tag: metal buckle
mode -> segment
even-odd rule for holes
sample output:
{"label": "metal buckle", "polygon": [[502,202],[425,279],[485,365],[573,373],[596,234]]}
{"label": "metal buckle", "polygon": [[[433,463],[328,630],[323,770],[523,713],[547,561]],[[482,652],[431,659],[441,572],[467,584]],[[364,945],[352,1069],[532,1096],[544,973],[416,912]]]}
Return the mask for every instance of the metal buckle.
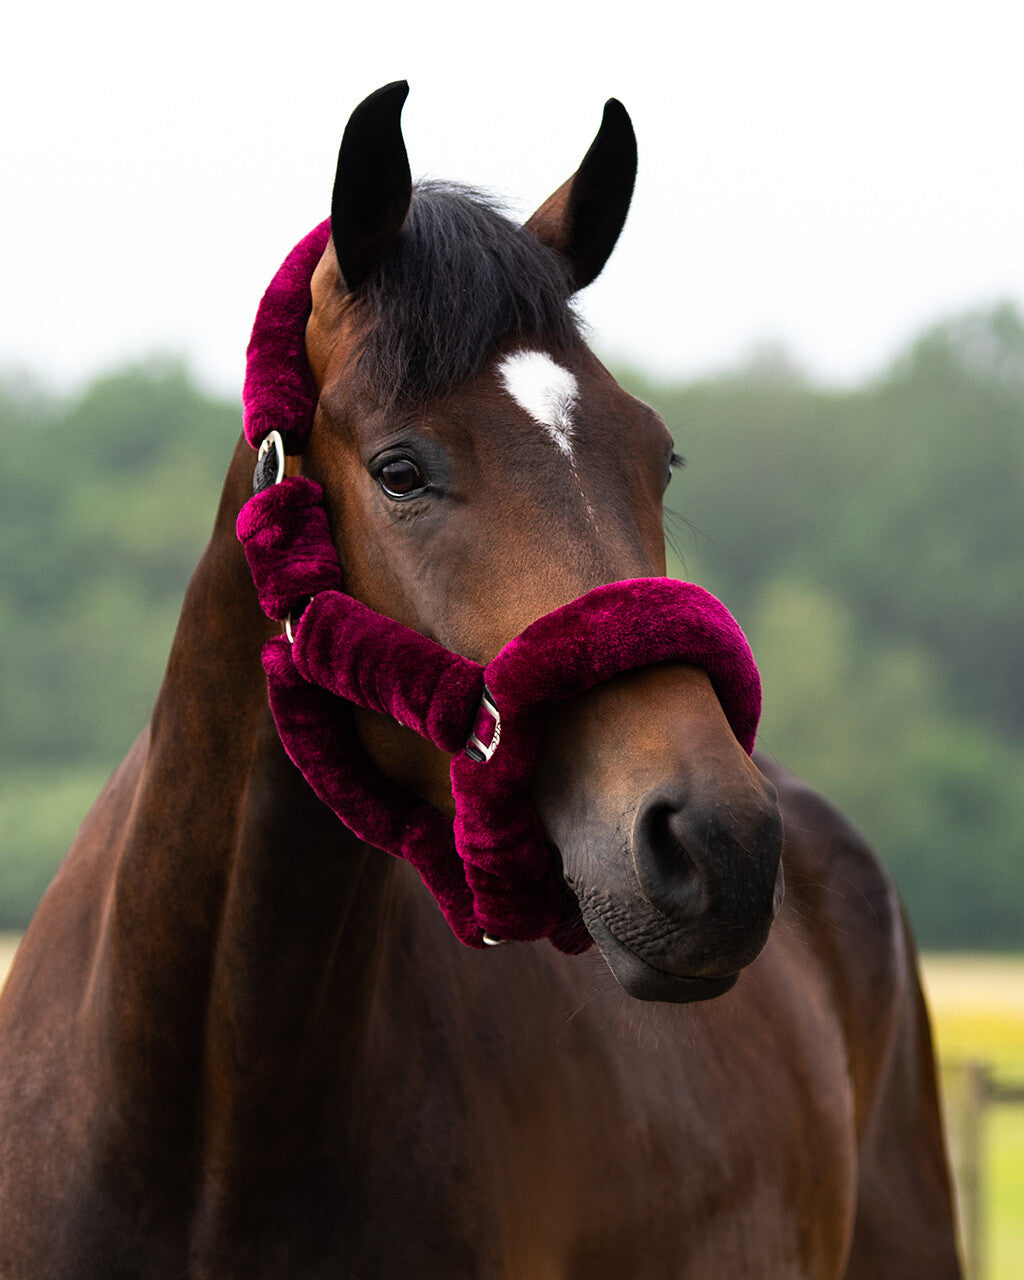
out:
{"label": "metal buckle", "polygon": [[494,720],[489,744],[485,744],[476,733],[474,719],[474,729],[465,747],[465,753],[472,760],[478,763],[484,763],[491,759],[499,744],[501,732],[501,720],[500,713],[489,690],[484,686],[482,699],[476,718],[479,718],[480,710],[485,712]]}
{"label": "metal buckle", "polygon": [[[279,483],[284,478],[286,457],[284,441],[279,431],[273,430],[264,438],[259,447],[257,461],[253,479],[253,488],[254,494]],[[265,461],[271,449],[276,453],[272,462]]]}
{"label": "metal buckle", "polygon": [[312,596],[303,597],[303,598],[295,608],[289,611],[284,621],[284,628],[287,639],[290,644],[294,643],[294,630],[312,600]]}

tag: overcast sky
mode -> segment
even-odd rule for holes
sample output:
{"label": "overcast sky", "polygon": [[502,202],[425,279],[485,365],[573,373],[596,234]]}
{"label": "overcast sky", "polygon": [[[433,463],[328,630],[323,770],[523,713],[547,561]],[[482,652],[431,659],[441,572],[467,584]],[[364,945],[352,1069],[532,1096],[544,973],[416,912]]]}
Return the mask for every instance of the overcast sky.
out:
{"label": "overcast sky", "polygon": [[485,3],[229,3],[193,0],[157,7],[113,0],[41,2],[4,9],[0,85],[2,199],[0,365],[25,366],[66,386],[118,361],[165,349],[184,353],[207,383],[229,392],[240,386],[246,340],[258,297],[289,248],[327,213],[338,143],[352,106],[381,83],[406,77],[412,86],[403,121],[414,174],[456,179],[496,190],[525,216],[574,170],[598,127],[603,101],[614,94],[628,106],[639,138],[640,169],[633,212],[605,275],[580,297],[599,350],[666,374],[690,374],[729,365],[762,342],[777,339],[818,376],[848,382],[876,369],[923,321],[1006,297],[1024,305],[1024,4],[998,0],[727,3]]}

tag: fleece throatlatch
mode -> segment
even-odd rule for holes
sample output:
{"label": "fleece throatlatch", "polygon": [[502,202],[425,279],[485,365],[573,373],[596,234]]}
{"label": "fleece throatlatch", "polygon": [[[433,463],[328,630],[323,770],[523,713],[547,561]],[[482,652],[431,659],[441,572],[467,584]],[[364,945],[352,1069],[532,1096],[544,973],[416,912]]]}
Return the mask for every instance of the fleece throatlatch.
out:
{"label": "fleece throatlatch", "polygon": [[[725,606],[700,587],[665,578],[627,580],[601,586],[536,620],[483,667],[347,596],[319,485],[302,476],[271,482],[243,506],[237,525],[263,609],[271,619],[296,621],[262,651],[270,704],[284,748],[317,794],[359,839],[411,862],[436,899],[453,932],[467,945],[548,937],[562,950],[578,953],[590,944],[574,900],[563,883],[530,791],[550,707],[619,673],[654,663],[679,660],[705,668],[738,741],[752,752],[761,701],[759,674],[742,631]],[[296,246],[275,277],[260,305],[248,352],[245,398],[247,438],[255,448],[274,429],[286,436],[288,453],[300,452],[311,428],[317,393],[303,348],[312,274],[330,235],[326,221]],[[353,705],[388,715],[450,754],[455,821],[380,772],[360,743],[351,712]]]}

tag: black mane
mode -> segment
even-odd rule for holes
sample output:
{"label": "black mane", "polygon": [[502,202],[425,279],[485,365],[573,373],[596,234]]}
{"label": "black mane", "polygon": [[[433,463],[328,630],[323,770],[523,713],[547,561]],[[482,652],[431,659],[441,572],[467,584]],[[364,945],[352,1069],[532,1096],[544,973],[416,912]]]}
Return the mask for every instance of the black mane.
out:
{"label": "black mane", "polygon": [[425,181],[416,185],[408,216],[396,245],[360,289],[360,303],[365,306],[368,325],[358,357],[358,377],[384,403],[419,403],[439,397],[476,372],[496,344],[507,338],[540,339],[559,350],[570,351],[580,340],[578,321],[570,305],[569,269],[562,257],[504,215],[488,197],[478,191],[453,184]]}

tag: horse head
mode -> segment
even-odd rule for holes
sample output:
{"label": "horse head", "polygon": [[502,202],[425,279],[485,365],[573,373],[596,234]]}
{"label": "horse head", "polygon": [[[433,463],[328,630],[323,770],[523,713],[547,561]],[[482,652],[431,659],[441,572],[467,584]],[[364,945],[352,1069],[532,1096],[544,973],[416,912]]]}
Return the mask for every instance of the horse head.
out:
{"label": "horse head", "polygon": [[[600,130],[577,172],[521,227],[476,192],[433,182],[413,186],[399,119],[408,87],[401,82],[380,90],[357,108],[343,136],[332,202],[331,237],[313,274],[305,348],[319,398],[313,428],[297,469],[320,483],[347,591],[364,604],[478,663],[486,663],[528,624],[603,584],[665,574],[662,502],[674,459],[673,442],[659,414],[624,391],[584,344],[570,299],[600,273],[624,224],[635,180],[636,148],[629,116],[616,100],[607,104]],[[684,1001],[720,994],[761,950],[781,896],[780,823],[772,789],[737,740],[705,670],[672,661],[617,675],[553,710],[533,791],[552,849],[594,939],[620,984],[639,998]],[[382,772],[450,815],[453,811],[448,755],[391,719],[365,710],[356,714],[362,744]]]}

